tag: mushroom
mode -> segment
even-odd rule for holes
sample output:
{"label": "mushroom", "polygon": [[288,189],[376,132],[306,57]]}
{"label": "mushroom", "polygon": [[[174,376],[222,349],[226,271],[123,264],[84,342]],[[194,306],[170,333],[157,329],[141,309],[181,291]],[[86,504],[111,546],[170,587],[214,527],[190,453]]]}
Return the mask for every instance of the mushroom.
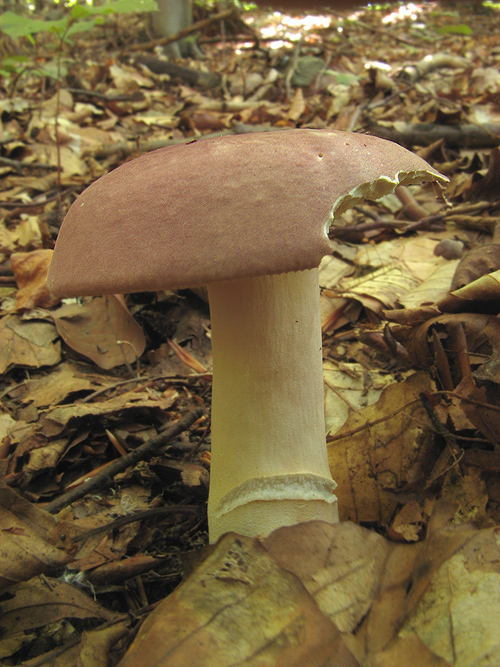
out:
{"label": "mushroom", "polygon": [[61,227],[49,273],[49,288],[59,297],[162,290],[208,285],[213,345],[212,457],[208,513],[210,542],[229,530],[250,536],[266,536],[276,528],[314,519],[337,522],[338,514],[335,485],[329,469],[325,434],[318,266],[323,256],[332,253],[327,233],[334,218],[363,199],[383,196],[400,184],[448,180],[420,158],[395,143],[367,135],[336,131],[301,129],[203,139],[157,150],[128,162],[94,182],[73,203]]}

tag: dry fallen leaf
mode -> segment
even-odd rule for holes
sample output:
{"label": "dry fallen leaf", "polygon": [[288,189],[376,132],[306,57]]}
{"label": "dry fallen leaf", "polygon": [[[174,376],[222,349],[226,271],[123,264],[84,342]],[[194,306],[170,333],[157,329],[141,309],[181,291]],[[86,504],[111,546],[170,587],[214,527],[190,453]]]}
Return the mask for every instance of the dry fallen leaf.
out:
{"label": "dry fallen leaf", "polygon": [[465,313],[451,314],[445,313],[436,317],[432,317],[418,326],[408,326],[404,329],[392,330],[395,338],[404,345],[407,350],[413,365],[422,368],[430,368],[435,362],[436,352],[433,337],[434,331],[449,351],[455,350],[454,338],[456,330],[459,326],[463,328],[467,343],[467,350],[471,363],[475,365],[482,364],[482,371],[491,361],[495,366],[495,360],[500,352],[500,323],[497,317],[481,313]]}
{"label": "dry fallen leaf", "polygon": [[477,307],[477,302],[490,302],[497,303],[500,299],[500,270],[498,270],[480,277],[461,288],[455,290],[442,299],[437,303],[437,307],[443,312],[455,312],[466,311],[473,307]]}
{"label": "dry fallen leaf", "polygon": [[53,251],[46,249],[40,249],[25,253],[13,253],[11,256],[11,266],[19,289],[16,296],[16,310],[31,309],[36,307],[49,308],[59,302],[59,299],[54,298],[50,293],[47,286],[47,274]]}
{"label": "dry fallen leaf", "polygon": [[322,522],[313,522],[280,529],[267,538],[263,542],[276,563],[297,575],[323,611],[342,633],[354,632],[371,607],[379,589],[381,574],[385,565],[389,550],[389,543],[381,536],[348,522],[343,523],[340,532],[338,527]]}
{"label": "dry fallen leaf", "polygon": [[123,660],[119,663],[121,667],[187,667],[228,667],[235,664],[253,666],[285,665],[289,667],[322,667],[332,652],[339,637],[331,621],[322,614],[314,601],[296,577],[276,565],[259,542],[249,538],[228,534],[221,539],[213,551],[188,580],[158,606],[141,627],[137,636]]}
{"label": "dry fallen leaf", "polygon": [[59,334],[69,346],[81,354],[91,359],[100,367],[104,369],[110,369],[125,363],[132,364],[142,355],[146,344],[142,330],[129,313],[122,299],[114,295],[110,295],[102,297],[87,298],[81,303],[73,303],[64,305],[53,313],[54,320]]}
{"label": "dry fallen leaf", "polygon": [[[416,634],[435,653],[457,667],[477,667],[500,664],[500,634],[499,630],[500,608],[500,583],[499,568],[500,534],[498,528],[477,531],[456,526],[457,537],[463,535],[464,543],[448,558],[438,565],[420,598],[402,627],[399,636],[404,638],[410,634]],[[428,562],[434,559],[447,532],[454,532],[452,526],[443,530],[444,536],[438,531],[435,536],[435,548],[426,554]]]}
{"label": "dry fallen leaf", "polygon": [[16,252],[28,251],[33,249],[40,248],[42,244],[42,234],[38,218],[34,216],[28,216],[24,215],[16,225],[7,225],[4,220],[0,221],[0,253],[10,254]]}
{"label": "dry fallen leaf", "polygon": [[50,540],[50,534],[57,524],[57,520],[50,515],[15,493],[1,481],[0,483],[0,590],[4,590],[14,583],[26,581],[39,574],[50,572],[60,568],[70,561],[71,557],[62,549]]}
{"label": "dry fallen leaf", "polygon": [[425,426],[427,418],[418,398],[419,393],[430,388],[430,381],[426,373],[415,373],[403,382],[388,386],[375,404],[350,415],[341,431],[330,437],[328,446],[330,466],[333,478],[338,484],[336,493],[339,498],[339,512],[342,520],[350,519],[356,522],[374,521],[388,525],[398,501],[390,490],[398,490],[408,483],[424,478],[432,465],[434,446],[433,431]]}
{"label": "dry fallen leaf", "polygon": [[411,545],[392,543],[376,533],[347,522],[332,525],[320,521],[280,528],[263,541],[228,534],[206,552],[205,558],[181,586],[158,606],[141,628],[119,667],[155,667],[244,665],[274,667],[300,665],[328,667],[414,667],[489,667],[500,663],[499,615],[500,611],[500,529],[482,530],[452,523],[454,508],[442,502],[433,514],[426,541]]}
{"label": "dry fallen leaf", "polygon": [[11,457],[11,469],[20,468],[22,474],[18,483],[26,484],[32,479],[57,465],[81,436],[85,437],[85,430],[77,431],[73,438],[62,437],[66,434],[73,435],[73,430],[84,423],[88,424],[90,419],[114,414],[120,411],[144,409],[157,410],[166,410],[171,407],[177,396],[177,392],[173,389],[159,398],[144,392],[129,391],[102,402],[59,406],[46,411],[42,419],[22,435]]}
{"label": "dry fallen leaf", "polygon": [[116,619],[118,615],[109,611],[95,602],[85,593],[65,582],[50,578],[34,578],[27,582],[21,583],[9,588],[11,598],[2,602],[2,626],[4,639],[23,631],[41,627],[61,619],[70,618],[88,619],[97,618],[108,620]]}
{"label": "dry fallen leaf", "polygon": [[456,290],[466,286],[475,281],[482,276],[492,273],[500,269],[500,244],[496,243],[490,243],[489,245],[479,246],[468,251],[459,262],[452,280],[451,289]]}
{"label": "dry fallen leaf", "polygon": [[93,630],[88,630],[83,632],[79,643],[75,643],[74,638],[44,654],[23,662],[23,667],[75,667],[100,667],[115,664],[116,656],[121,654],[121,646],[129,633],[128,622],[108,622]]}
{"label": "dry fallen leaf", "polygon": [[84,392],[90,392],[113,384],[113,380],[108,376],[91,373],[89,369],[81,368],[67,361],[63,364],[58,366],[52,371],[42,376],[27,380],[25,385],[26,393],[23,397],[23,404],[31,404],[38,408],[50,407],[63,402],[68,403],[68,398],[72,395]]}
{"label": "dry fallen leaf", "polygon": [[50,322],[38,320],[24,321],[14,315],[7,315],[0,320],[0,373],[4,373],[9,368],[13,366],[25,366],[39,368],[43,366],[53,366],[61,360],[61,347],[59,342],[55,342],[57,335],[54,325]]}
{"label": "dry fallen leaf", "polygon": [[59,406],[47,411],[44,415],[40,425],[40,431],[45,436],[59,436],[66,428],[75,426],[76,420],[96,416],[106,416],[122,410],[152,409],[165,410],[171,407],[178,393],[174,390],[160,397],[143,391],[128,391],[104,401],[93,403],[85,403]]}

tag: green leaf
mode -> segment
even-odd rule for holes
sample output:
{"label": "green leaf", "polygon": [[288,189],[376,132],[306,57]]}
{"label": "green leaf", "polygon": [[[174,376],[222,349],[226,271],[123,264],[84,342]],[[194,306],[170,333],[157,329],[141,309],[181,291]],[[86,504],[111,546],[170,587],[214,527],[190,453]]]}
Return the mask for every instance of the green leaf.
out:
{"label": "green leaf", "polygon": [[69,16],[58,20],[40,20],[27,18],[16,14],[10,11],[6,11],[0,17],[0,29],[14,39],[20,37],[30,36],[44,31],[58,34],[62,34],[67,29],[70,20]]}
{"label": "green leaf", "polygon": [[345,73],[339,72],[332,70],[326,70],[326,73],[335,77],[337,83],[342,84],[347,86],[358,81],[359,81],[360,77],[356,75],[349,73]]}
{"label": "green leaf", "polygon": [[81,20],[77,21],[71,25],[66,34],[67,38],[74,34],[89,31],[99,22],[99,16],[86,21]]}
{"label": "green leaf", "polygon": [[104,5],[100,6],[87,7],[92,14],[103,14],[130,13],[135,11],[146,12],[150,12],[159,9],[155,0],[115,0]]}
{"label": "green leaf", "polygon": [[82,5],[76,4],[71,7],[71,15],[73,19],[77,20],[88,17],[92,12],[91,8],[87,5]]}
{"label": "green leaf", "polygon": [[0,17],[0,29],[14,39],[20,37],[29,37],[40,32],[51,32],[61,36],[67,31],[68,35],[89,30],[95,25],[95,21],[82,21],[91,15],[98,16],[121,13],[130,13],[136,11],[149,12],[157,9],[157,4],[155,0],[115,0],[105,5],[95,6],[75,4],[67,15],[58,20],[44,20],[27,18],[10,11],[4,12]]}
{"label": "green leaf", "polygon": [[466,36],[471,35],[473,31],[468,25],[464,24],[457,24],[455,25],[447,25],[441,26],[436,28],[436,32],[443,35],[452,34],[462,35]]}
{"label": "green leaf", "polygon": [[67,69],[62,63],[58,69],[57,60],[51,60],[38,67],[38,71],[40,76],[46,76],[51,78],[55,80],[64,79],[67,74]]}
{"label": "green leaf", "polygon": [[15,55],[7,56],[3,58],[0,64],[0,74],[3,76],[8,76],[11,74],[19,74],[31,64],[31,59],[26,56],[17,54]]}

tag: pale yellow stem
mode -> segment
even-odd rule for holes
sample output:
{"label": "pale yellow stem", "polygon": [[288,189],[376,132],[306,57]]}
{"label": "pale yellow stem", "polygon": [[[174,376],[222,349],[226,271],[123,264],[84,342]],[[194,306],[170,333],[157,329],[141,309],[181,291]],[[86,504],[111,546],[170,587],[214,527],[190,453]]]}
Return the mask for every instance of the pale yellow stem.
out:
{"label": "pale yellow stem", "polygon": [[230,281],[209,285],[214,371],[212,414],[212,458],[210,492],[208,509],[210,541],[215,542],[221,534],[230,530],[250,536],[264,536],[281,526],[317,519],[333,522],[338,520],[337,501],[328,464],[325,433],[318,271],[314,270]]}

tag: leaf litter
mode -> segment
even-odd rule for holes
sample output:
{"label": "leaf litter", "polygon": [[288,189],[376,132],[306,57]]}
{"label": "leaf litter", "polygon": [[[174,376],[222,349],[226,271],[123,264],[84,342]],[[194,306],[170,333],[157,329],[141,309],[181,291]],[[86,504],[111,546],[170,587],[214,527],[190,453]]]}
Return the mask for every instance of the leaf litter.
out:
{"label": "leaf litter", "polygon": [[[1,588],[3,613],[0,658],[5,664],[118,664],[139,622],[146,618],[121,664],[370,666],[411,665],[487,665],[499,663],[498,620],[500,488],[498,369],[498,104],[498,10],[478,4],[442,2],[404,10],[360,11],[353,20],[334,12],[310,24],[301,19],[257,11],[225,19],[225,42],[213,24],[199,35],[206,58],[165,64],[154,55],[135,55],[145,15],[118,15],[68,44],[60,91],[28,69],[19,79],[3,74],[0,222],[0,469]],[[98,177],[141,151],[206,135],[296,126],[372,131],[410,146],[451,178],[444,203],[429,187],[411,187],[346,213],[331,232],[332,255],[321,266],[326,408],[329,454],[343,521],[334,527],[316,522],[282,529],[262,541],[228,535],[200,554],[207,540],[204,514],[209,474],[211,360],[209,316],[203,292],[160,293],[54,302],[46,287],[45,276],[58,225],[76,194]],[[51,60],[50,42],[5,39],[0,48]],[[152,440],[158,444],[146,457],[127,466],[126,456]],[[173,438],[162,438],[175,423],[182,426]],[[126,466],[108,474],[122,457]]]}

